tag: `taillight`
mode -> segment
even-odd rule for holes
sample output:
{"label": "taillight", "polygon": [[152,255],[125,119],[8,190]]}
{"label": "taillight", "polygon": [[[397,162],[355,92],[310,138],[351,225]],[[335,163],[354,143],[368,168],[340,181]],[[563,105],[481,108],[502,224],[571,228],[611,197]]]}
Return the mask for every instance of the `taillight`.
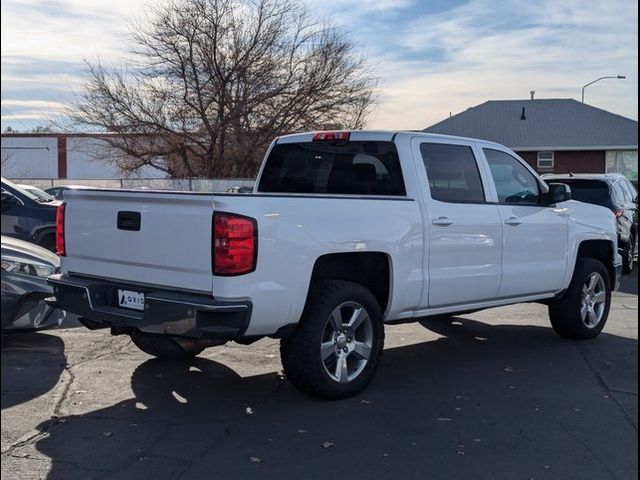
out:
{"label": "taillight", "polygon": [[616,218],[617,219],[618,219],[624,214],[624,210],[620,209],[616,209],[615,211],[614,209],[614,214]]}
{"label": "taillight", "polygon": [[220,212],[215,212],[213,218],[213,243],[212,260],[213,274],[225,276],[246,274],[255,270],[257,257],[257,224],[255,219],[239,215]]}
{"label": "taillight", "polygon": [[322,131],[314,133],[312,141],[348,141],[350,137],[350,132],[346,131]]}
{"label": "taillight", "polygon": [[56,230],[55,235],[56,247],[56,251],[59,256],[66,256],[65,239],[65,204],[63,203],[57,207],[56,216]]}

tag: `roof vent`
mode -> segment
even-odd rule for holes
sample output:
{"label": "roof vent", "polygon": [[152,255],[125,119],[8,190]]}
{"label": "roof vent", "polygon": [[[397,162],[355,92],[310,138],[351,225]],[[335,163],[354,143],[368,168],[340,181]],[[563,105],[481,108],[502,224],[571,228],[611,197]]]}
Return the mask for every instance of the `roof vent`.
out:
{"label": "roof vent", "polygon": [[526,118],[525,107],[522,107],[522,111],[521,115],[520,120],[526,120]]}

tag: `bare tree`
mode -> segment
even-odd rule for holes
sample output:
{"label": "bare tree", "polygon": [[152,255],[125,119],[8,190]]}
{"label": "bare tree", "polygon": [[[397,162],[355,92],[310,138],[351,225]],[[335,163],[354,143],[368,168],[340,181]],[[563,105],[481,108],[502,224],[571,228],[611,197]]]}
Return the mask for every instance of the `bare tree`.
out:
{"label": "bare tree", "polygon": [[374,103],[376,80],[367,69],[365,60],[344,33],[326,23],[312,19],[307,10],[295,0],[176,0],[151,10],[131,29],[134,45],[127,68],[110,68],[101,63],[89,64],[88,80],[74,107],[74,119],[82,124],[119,133],[103,137],[111,148],[120,153],[114,156],[120,169],[129,171],[152,165],[174,177],[254,176],[269,141],[279,134],[320,128],[328,123],[346,128],[361,128]]}

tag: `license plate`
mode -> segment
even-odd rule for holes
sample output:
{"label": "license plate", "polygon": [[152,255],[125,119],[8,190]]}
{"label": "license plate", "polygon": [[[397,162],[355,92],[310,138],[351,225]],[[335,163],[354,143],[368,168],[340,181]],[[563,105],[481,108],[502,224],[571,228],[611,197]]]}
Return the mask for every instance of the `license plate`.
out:
{"label": "license plate", "polygon": [[118,306],[120,307],[133,309],[138,310],[143,310],[145,301],[144,293],[133,291],[128,290],[118,289]]}

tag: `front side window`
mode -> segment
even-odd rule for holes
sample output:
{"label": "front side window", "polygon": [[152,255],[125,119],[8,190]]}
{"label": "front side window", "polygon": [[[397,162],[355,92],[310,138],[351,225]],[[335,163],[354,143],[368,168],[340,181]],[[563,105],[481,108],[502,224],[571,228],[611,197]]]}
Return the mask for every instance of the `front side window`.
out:
{"label": "front side window", "polygon": [[488,162],[497,191],[500,203],[511,204],[536,205],[540,204],[540,187],[537,178],[516,158],[504,152],[497,150],[485,148],[484,152]]}
{"label": "front side window", "polygon": [[451,203],[484,203],[486,200],[481,178],[477,163],[471,147],[463,145],[440,144],[434,143],[421,143],[420,149],[426,171],[432,198],[439,201]]}

